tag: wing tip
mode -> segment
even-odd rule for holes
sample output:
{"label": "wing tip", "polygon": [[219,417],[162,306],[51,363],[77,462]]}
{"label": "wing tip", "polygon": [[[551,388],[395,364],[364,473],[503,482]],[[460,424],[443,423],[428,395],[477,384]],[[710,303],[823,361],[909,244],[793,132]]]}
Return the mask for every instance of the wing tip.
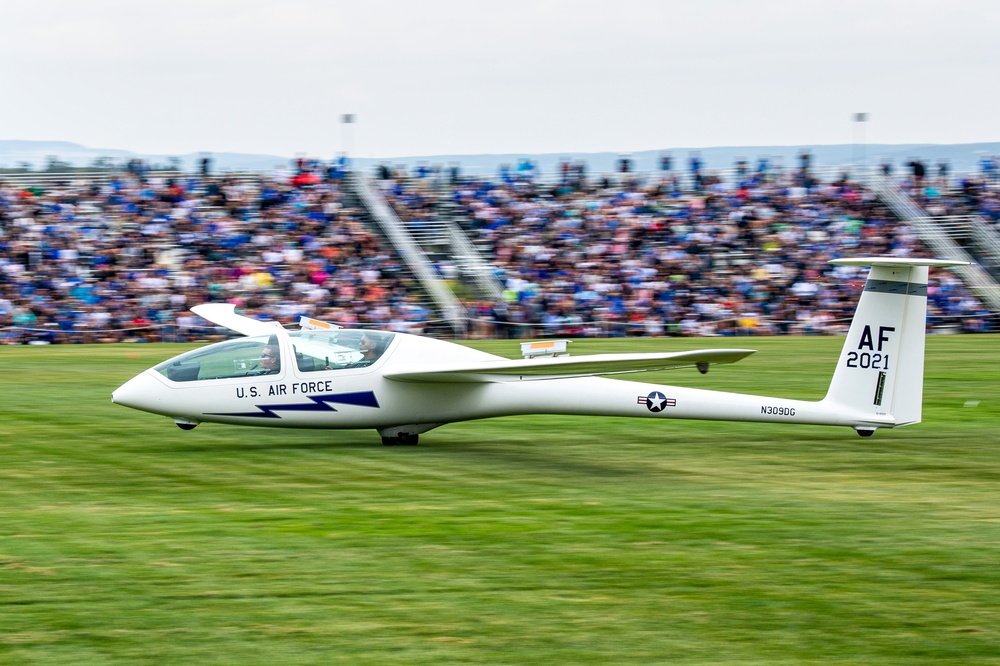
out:
{"label": "wing tip", "polygon": [[192,307],[190,311],[212,323],[244,335],[254,335],[265,334],[274,330],[284,328],[278,321],[262,321],[236,313],[236,306],[231,303],[203,303]]}

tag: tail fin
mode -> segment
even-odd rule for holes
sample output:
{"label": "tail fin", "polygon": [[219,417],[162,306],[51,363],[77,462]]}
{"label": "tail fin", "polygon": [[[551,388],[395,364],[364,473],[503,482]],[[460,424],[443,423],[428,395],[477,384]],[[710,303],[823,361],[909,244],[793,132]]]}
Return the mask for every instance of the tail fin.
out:
{"label": "tail fin", "polygon": [[884,423],[889,418],[896,427],[917,423],[921,420],[928,275],[930,267],[966,265],[959,261],[886,257],[833,260],[838,265],[872,266],[869,274],[828,392],[824,402],[858,415],[856,429],[861,435],[870,435],[877,426],[865,424],[865,418]]}

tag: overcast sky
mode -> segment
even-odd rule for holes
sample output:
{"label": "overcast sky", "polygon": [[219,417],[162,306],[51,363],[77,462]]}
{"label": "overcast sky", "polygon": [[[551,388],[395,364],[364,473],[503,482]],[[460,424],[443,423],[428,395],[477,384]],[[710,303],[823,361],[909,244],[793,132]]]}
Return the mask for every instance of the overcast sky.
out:
{"label": "overcast sky", "polygon": [[[345,149],[362,158],[444,154],[630,151],[687,147],[850,143],[859,137],[870,143],[957,143],[1000,140],[1000,3],[996,0],[599,0],[395,0],[342,2],[338,0],[0,0],[0,139],[61,140],[146,153],[238,152],[327,157]],[[863,127],[851,121],[857,111],[871,114]],[[342,125],[342,114],[355,114],[356,124]]]}

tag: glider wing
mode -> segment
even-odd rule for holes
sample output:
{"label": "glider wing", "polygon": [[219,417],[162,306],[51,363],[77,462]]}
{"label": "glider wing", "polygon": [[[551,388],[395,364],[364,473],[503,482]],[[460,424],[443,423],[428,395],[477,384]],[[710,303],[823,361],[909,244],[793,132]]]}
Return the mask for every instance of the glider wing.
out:
{"label": "glider wing", "polygon": [[572,357],[486,361],[472,364],[452,365],[441,363],[432,365],[408,366],[388,370],[382,375],[387,379],[404,382],[478,383],[541,380],[664,370],[695,366],[704,372],[710,364],[734,363],[752,354],[755,350],[737,349],[713,349],[666,353],[603,354]]}

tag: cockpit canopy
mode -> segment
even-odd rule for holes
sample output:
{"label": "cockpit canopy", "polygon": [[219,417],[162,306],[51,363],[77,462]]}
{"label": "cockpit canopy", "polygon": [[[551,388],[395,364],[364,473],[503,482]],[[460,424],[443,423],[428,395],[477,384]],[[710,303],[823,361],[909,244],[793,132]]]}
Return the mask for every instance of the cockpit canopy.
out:
{"label": "cockpit canopy", "polygon": [[[172,381],[181,382],[276,374],[287,364],[286,355],[277,342],[277,334],[237,338],[221,342],[182,354],[157,365],[154,369]],[[354,329],[288,331],[295,357],[294,362],[298,372],[334,371],[368,366],[377,361],[387,350],[394,336],[388,332]],[[276,355],[276,362],[267,357]]]}

